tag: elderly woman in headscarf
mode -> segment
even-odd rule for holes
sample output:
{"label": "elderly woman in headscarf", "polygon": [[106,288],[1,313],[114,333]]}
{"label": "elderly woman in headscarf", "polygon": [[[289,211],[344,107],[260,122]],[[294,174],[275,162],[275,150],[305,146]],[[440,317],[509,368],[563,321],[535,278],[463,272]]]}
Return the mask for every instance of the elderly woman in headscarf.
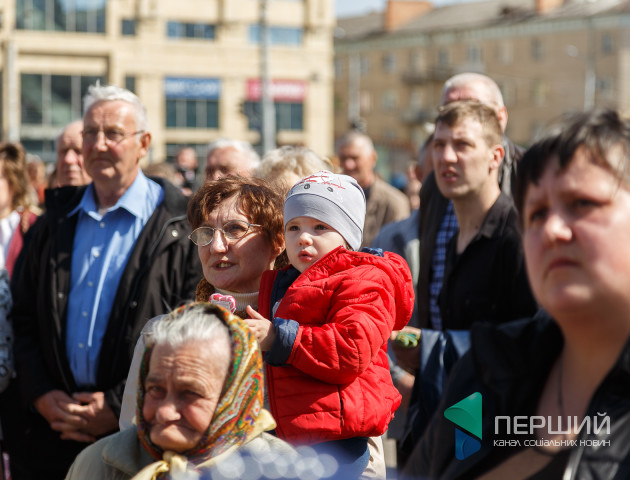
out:
{"label": "elderly woman in headscarf", "polygon": [[288,444],[265,432],[276,427],[272,417],[263,407],[263,379],[261,355],[254,336],[241,319],[222,308],[208,303],[195,303],[181,308],[155,322],[145,350],[140,370],[137,400],[137,427],[127,429],[102,439],[81,452],[68,472],[67,479],[116,480],[173,479],[190,472],[200,475],[225,465],[237,455],[254,458],[264,476],[265,465],[261,465],[262,451],[270,458],[269,467],[283,457],[287,465],[295,458],[295,452]]}

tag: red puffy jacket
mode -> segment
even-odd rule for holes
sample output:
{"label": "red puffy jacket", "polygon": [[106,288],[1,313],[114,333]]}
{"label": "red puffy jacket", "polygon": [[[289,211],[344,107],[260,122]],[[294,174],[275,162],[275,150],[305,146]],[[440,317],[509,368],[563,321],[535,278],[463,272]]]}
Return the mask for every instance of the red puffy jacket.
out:
{"label": "red puffy jacket", "polygon": [[[294,443],[311,443],[355,437],[369,437],[383,435],[402,399],[392,382],[386,353],[388,340],[393,329],[401,329],[410,319],[414,302],[414,291],[409,267],[400,256],[385,251],[384,257],[368,253],[348,251],[340,246],[326,255],[298,276],[282,297],[273,319],[277,334],[271,353],[278,342],[285,342],[286,355],[281,367],[268,363],[266,371],[271,411],[277,423],[276,433],[279,437]],[[274,282],[279,272],[270,270],[263,275],[259,297],[259,311],[265,316],[269,314]]]}

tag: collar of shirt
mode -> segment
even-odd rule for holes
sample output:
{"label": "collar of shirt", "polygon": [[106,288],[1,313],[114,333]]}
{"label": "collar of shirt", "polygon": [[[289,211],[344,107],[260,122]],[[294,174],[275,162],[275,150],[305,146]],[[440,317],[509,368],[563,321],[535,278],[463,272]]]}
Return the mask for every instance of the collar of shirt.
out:
{"label": "collar of shirt", "polygon": [[106,210],[103,214],[99,213],[99,208],[96,202],[96,195],[93,182],[89,184],[80,202],[68,215],[69,217],[75,214],[82,209],[86,214],[99,221],[109,212],[119,208],[123,208],[136,217],[146,219],[154,212],[148,210],[146,198],[150,180],[139,170],[135,180],[116,203],[116,204]]}

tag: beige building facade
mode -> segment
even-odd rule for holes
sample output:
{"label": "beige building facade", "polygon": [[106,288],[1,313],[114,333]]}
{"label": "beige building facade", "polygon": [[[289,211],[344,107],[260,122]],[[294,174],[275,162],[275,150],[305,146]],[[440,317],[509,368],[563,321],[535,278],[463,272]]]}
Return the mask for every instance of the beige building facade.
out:
{"label": "beige building facade", "polygon": [[[68,0],[6,0],[1,2],[0,55],[2,106],[1,128],[3,139],[23,142],[28,151],[48,161],[54,159],[54,139],[64,124],[82,116],[82,98],[88,86],[97,80],[126,87],[135,92],[146,105],[153,139],[149,161],[160,161],[172,157],[182,146],[193,146],[201,159],[205,157],[206,144],[220,137],[228,137],[260,144],[260,93],[261,57],[260,32],[261,0],[94,0],[87,2]],[[265,0],[270,41],[268,68],[275,109],[278,144],[303,144],[325,155],[332,151],[333,30],[335,22],[333,0]]]}
{"label": "beige building facade", "polygon": [[623,0],[588,1],[584,0],[487,0],[433,8],[429,2],[397,1],[389,0],[386,12],[369,14],[361,18],[340,19],[335,44],[335,137],[341,135],[353,121],[363,123],[377,145],[388,171],[404,169],[404,151],[411,159],[430,130],[431,123],[437,112],[443,82],[453,74],[468,71],[484,73],[495,79],[501,88],[509,111],[508,136],[525,147],[552,122],[564,113],[597,106],[614,108],[626,113],[630,112],[630,89],[627,80],[630,69],[630,2]]}

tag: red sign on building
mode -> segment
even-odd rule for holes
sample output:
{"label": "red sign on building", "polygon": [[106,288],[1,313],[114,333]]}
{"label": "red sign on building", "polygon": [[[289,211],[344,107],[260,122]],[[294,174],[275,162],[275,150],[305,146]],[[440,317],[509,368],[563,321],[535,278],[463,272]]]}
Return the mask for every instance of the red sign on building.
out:
{"label": "red sign on building", "polygon": [[[289,102],[303,102],[306,95],[306,82],[294,80],[273,80],[271,84],[271,93],[274,101]],[[247,83],[247,101],[260,101],[262,94],[262,84],[260,79],[250,79]]]}

